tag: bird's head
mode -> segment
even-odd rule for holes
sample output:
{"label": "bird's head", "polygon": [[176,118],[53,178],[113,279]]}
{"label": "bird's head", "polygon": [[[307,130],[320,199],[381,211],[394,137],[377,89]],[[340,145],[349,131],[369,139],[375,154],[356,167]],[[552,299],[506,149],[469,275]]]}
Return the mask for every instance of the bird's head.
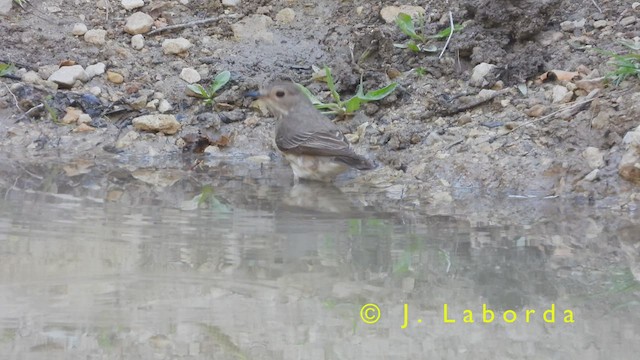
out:
{"label": "bird's head", "polygon": [[257,98],[265,102],[270,111],[276,116],[286,116],[292,108],[305,103],[309,103],[309,101],[301,91],[297,84],[290,82],[275,82],[264,88],[259,91],[253,91],[246,94],[245,96]]}

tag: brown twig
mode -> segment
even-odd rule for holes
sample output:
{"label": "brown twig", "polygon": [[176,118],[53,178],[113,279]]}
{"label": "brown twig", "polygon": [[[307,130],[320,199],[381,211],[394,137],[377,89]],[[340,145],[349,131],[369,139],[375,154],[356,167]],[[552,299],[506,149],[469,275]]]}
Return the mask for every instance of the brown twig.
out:
{"label": "brown twig", "polygon": [[214,17],[203,19],[186,23],[167,26],[160,28],[154,30],[147,33],[148,36],[168,31],[172,31],[178,29],[180,29],[192,26],[201,25],[217,21],[224,18],[235,17],[238,15],[223,15]]}
{"label": "brown twig", "polygon": [[13,99],[14,99],[15,105],[20,112],[24,111],[20,108],[19,103],[16,96],[15,95],[6,84],[3,83],[3,84],[6,88],[8,92],[12,95]]}
{"label": "brown twig", "polygon": [[467,104],[461,105],[455,108],[448,108],[442,111],[437,112],[441,115],[446,116],[450,116],[456,114],[460,112],[465,111],[478,106],[497,97],[509,92],[512,90],[508,88],[502,90],[496,91],[489,95],[485,97],[478,97],[477,94],[475,99]]}

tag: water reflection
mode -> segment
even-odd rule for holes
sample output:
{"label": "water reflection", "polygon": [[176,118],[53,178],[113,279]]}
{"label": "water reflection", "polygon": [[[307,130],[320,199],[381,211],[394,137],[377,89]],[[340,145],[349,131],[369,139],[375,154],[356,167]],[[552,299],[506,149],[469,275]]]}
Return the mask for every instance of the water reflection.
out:
{"label": "water reflection", "polygon": [[[638,270],[640,256],[639,223],[634,216],[553,200],[518,200],[470,195],[447,206],[425,203],[420,197],[399,199],[377,189],[349,186],[337,187],[304,183],[292,186],[285,166],[245,166],[225,161],[200,168],[130,169],[124,164],[101,164],[86,161],[61,165],[3,166],[0,189],[0,353],[5,358],[27,359],[124,358],[304,359],[507,358],[633,358],[640,346],[635,340],[640,330]],[[377,324],[367,325],[359,318],[362,305],[375,302],[383,314]],[[555,323],[544,322],[544,312],[555,305]],[[483,323],[483,305],[495,314],[493,323]],[[518,316],[512,324],[503,319],[510,309]],[[564,323],[566,309],[572,310],[574,323]],[[457,322],[444,323],[444,304],[448,305],[447,319]],[[464,323],[465,316],[471,316],[475,323]],[[526,310],[535,310],[526,323]]]}

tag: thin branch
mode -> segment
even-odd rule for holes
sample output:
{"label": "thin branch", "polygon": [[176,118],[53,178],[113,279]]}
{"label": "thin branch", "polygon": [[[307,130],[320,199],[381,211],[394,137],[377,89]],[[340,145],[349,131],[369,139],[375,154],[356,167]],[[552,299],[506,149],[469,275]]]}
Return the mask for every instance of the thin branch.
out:
{"label": "thin branch", "polygon": [[450,25],[450,33],[444,46],[439,56],[439,58],[441,58],[446,50],[453,35],[454,31],[454,24],[453,20],[452,13],[453,12],[449,11]]}
{"label": "thin branch", "polygon": [[597,8],[600,13],[604,12],[602,10],[596,2],[595,0],[592,0],[593,5]]}
{"label": "thin branch", "polygon": [[149,36],[153,35],[167,31],[171,31],[173,30],[180,29],[193,26],[205,24],[217,21],[224,18],[232,17],[236,17],[238,15],[223,15],[199,20],[186,23],[167,26],[153,30],[145,34]]}
{"label": "thin branch", "polygon": [[3,84],[6,88],[8,92],[12,95],[13,99],[14,99],[15,105],[20,112],[24,111],[20,108],[19,103],[16,96],[15,95],[6,84],[3,83]]}

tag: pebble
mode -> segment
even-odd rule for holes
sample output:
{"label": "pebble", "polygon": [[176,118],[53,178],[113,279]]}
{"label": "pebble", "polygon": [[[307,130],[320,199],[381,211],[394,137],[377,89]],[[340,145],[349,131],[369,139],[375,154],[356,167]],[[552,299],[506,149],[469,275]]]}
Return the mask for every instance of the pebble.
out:
{"label": "pebble", "polygon": [[42,79],[38,73],[34,71],[29,71],[25,73],[24,73],[21,78],[23,82],[34,84],[42,83]]}
{"label": "pebble", "polygon": [[62,67],[53,73],[48,79],[48,81],[51,81],[57,84],[61,87],[67,88],[71,88],[75,83],[77,81],[85,82],[89,80],[89,77],[84,69],[81,65],[75,65],[69,66]]}
{"label": "pebble", "polygon": [[10,12],[12,7],[13,1],[14,0],[0,0],[0,15],[6,16],[7,14],[8,16]]}
{"label": "pebble", "polygon": [[588,174],[584,177],[584,180],[587,181],[591,182],[594,181],[598,178],[599,170],[600,169],[594,169]]}
{"label": "pebble", "polygon": [[127,10],[130,10],[138,8],[144,6],[144,1],[142,0],[122,0],[121,3],[122,7]]}
{"label": "pebble", "polygon": [[148,99],[147,95],[141,95],[130,100],[128,103],[134,110],[140,110],[146,107]]}
{"label": "pebble", "polygon": [[127,133],[119,139],[118,140],[115,145],[117,149],[122,149],[131,146],[140,136],[139,132],[134,131],[130,131]]}
{"label": "pebble", "polygon": [[530,108],[525,111],[525,114],[531,117],[538,117],[542,116],[546,114],[548,110],[548,107],[542,104],[536,104],[538,105],[534,105]]}
{"label": "pebble", "polygon": [[92,119],[91,116],[85,113],[81,113],[76,122],[80,125],[81,124],[87,124],[91,123]]}
{"label": "pebble", "polygon": [[100,62],[95,64],[87,66],[86,71],[87,74],[89,78],[92,78],[96,76],[104,74],[106,69],[106,65],[104,63]]}
{"label": "pebble", "polygon": [[141,34],[135,34],[131,39],[131,45],[133,49],[137,50],[141,50],[144,46],[144,36]]}
{"label": "pebble", "polygon": [[142,12],[136,12],[128,17],[125,24],[124,31],[132,35],[141,34],[146,33],[150,31],[153,24],[153,18],[147,14]]}
{"label": "pebble", "polygon": [[620,24],[623,26],[628,26],[634,24],[637,20],[638,19],[634,16],[628,16],[620,20]]}
{"label": "pebble", "polygon": [[105,44],[106,40],[107,31],[103,29],[92,29],[85,32],[84,36],[84,40],[89,43],[91,44],[100,45]]}
{"label": "pebble", "polygon": [[165,39],[162,44],[164,54],[178,54],[187,53],[188,49],[192,47],[192,45],[190,41],[184,38],[180,37],[175,39]]}
{"label": "pebble", "polygon": [[597,169],[602,167],[605,165],[603,152],[599,149],[595,147],[587,147],[582,154],[583,158],[587,161],[588,165],[591,169]]}
{"label": "pebble", "polygon": [[158,106],[159,102],[159,99],[153,99],[147,103],[145,107],[148,109],[152,110],[156,110]]}
{"label": "pebble", "polygon": [[551,96],[552,102],[555,103],[565,103],[570,101],[573,95],[573,93],[571,92],[565,87],[561,85],[555,85],[552,89]]}
{"label": "pebble", "polygon": [[593,23],[594,28],[598,29],[606,27],[608,25],[608,21],[606,20],[598,20]]}
{"label": "pebble", "polygon": [[275,17],[276,21],[277,22],[281,24],[288,24],[293,22],[295,18],[296,15],[294,10],[290,8],[284,8],[277,13]]}
{"label": "pebble", "polygon": [[631,5],[632,9],[634,9],[635,10],[640,8],[640,2],[635,2]]}
{"label": "pebble", "polygon": [[165,113],[172,110],[173,108],[169,101],[165,99],[161,99],[160,101],[159,99],[158,111],[161,113]]}
{"label": "pebble", "polygon": [[79,125],[72,131],[75,132],[87,132],[94,131],[95,129],[95,128],[85,123],[83,123]]}
{"label": "pebble", "polygon": [[69,124],[76,123],[79,118],[81,114],[83,114],[82,110],[79,109],[74,107],[67,107],[65,110],[67,111],[60,121],[61,123],[66,125]]}
{"label": "pebble", "polygon": [[240,5],[241,1],[242,0],[222,0],[222,5],[230,7],[236,7]]}
{"label": "pebble", "polygon": [[604,82],[605,78],[603,77],[599,77],[601,78],[589,79],[585,79],[576,81],[575,84],[578,89],[581,89],[586,91],[589,92],[597,88],[604,88]]}
{"label": "pebble", "polygon": [[161,132],[165,134],[170,135],[177,133],[180,129],[181,126],[174,115],[158,114],[153,114],[151,115],[145,115],[135,118],[132,120],[134,128],[138,130],[154,132]]}
{"label": "pebble", "polygon": [[235,38],[238,40],[252,40],[267,43],[273,43],[273,33],[267,30],[273,24],[273,20],[269,17],[265,15],[254,14],[243,19],[231,25]]}
{"label": "pebble", "polygon": [[187,82],[187,83],[191,84],[199,82],[201,80],[201,76],[200,75],[195,69],[191,68],[183,68],[180,74],[180,78]]}
{"label": "pebble", "polygon": [[101,94],[102,92],[101,88],[98,86],[94,86],[89,89],[89,92],[95,96],[97,96]]}
{"label": "pebble", "polygon": [[111,71],[107,71],[107,80],[115,84],[122,84],[124,81],[124,77],[122,74],[115,72]]}
{"label": "pebble", "polygon": [[381,9],[380,15],[384,20],[387,24],[394,23],[399,13],[405,13],[409,15],[414,19],[420,16],[424,16],[425,12],[425,7],[406,5],[402,5],[400,6],[386,6]]}
{"label": "pebble", "polygon": [[474,67],[471,77],[469,81],[469,85],[479,87],[483,87],[488,85],[490,83],[484,78],[497,66],[492,64],[486,63],[480,63]]}
{"label": "pebble", "polygon": [[78,23],[74,24],[72,31],[71,31],[73,35],[80,36],[84,35],[88,30],[86,25],[83,23]]}
{"label": "pebble", "polygon": [[621,160],[620,161],[618,170],[619,174],[623,179],[640,184],[640,126],[635,129],[628,132],[623,139],[623,143],[626,147],[626,151]]}

